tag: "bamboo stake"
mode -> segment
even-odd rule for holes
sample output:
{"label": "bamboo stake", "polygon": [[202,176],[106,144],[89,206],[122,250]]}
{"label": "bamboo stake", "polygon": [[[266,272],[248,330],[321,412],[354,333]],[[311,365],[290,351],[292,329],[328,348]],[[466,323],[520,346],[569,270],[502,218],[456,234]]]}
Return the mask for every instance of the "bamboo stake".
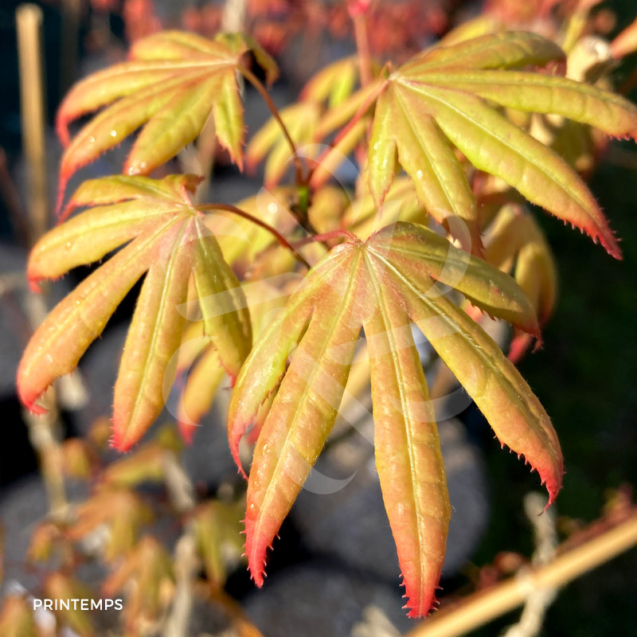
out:
{"label": "bamboo stake", "polygon": [[27,162],[28,184],[28,213],[30,218],[31,234],[30,238],[33,243],[47,229],[48,215],[46,173],[44,70],[42,52],[42,10],[34,4],[22,4],[16,11],[16,17],[18,41],[23,146]]}
{"label": "bamboo stake", "polygon": [[409,633],[407,637],[459,637],[514,609],[524,603],[531,593],[540,589],[558,588],[631,548],[637,544],[637,514],[633,514],[630,518],[582,545],[565,552],[548,565],[523,572],[487,590],[477,592],[458,605],[441,611],[419,625]]}

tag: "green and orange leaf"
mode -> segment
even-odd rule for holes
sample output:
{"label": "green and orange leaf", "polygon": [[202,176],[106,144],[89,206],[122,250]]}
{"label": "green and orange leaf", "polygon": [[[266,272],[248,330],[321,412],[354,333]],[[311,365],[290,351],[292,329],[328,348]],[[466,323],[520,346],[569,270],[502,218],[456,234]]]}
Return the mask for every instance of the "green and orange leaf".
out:
{"label": "green and orange leaf", "polygon": [[[316,143],[349,121],[356,113],[368,95],[369,89],[362,90],[351,96],[359,79],[360,65],[356,57],[348,57],[328,65],[312,78],[303,90],[300,101],[280,111],[281,117],[292,139],[303,156],[313,160],[319,149]],[[246,158],[248,167],[252,169],[267,156],[265,167],[265,187],[273,187],[281,180],[291,160],[291,149],[281,130],[280,123],[271,117],[266,124],[254,135],[247,147]],[[336,142],[328,157],[323,157],[312,178],[312,185],[316,187],[324,183],[364,137],[370,120],[366,117],[355,124],[347,134]],[[374,75],[378,74],[379,68],[373,64]]]}
{"label": "green and orange leaf", "polygon": [[414,181],[420,199],[430,214],[463,243],[479,246],[479,222],[475,202],[464,171],[452,148],[457,148],[474,167],[498,177],[516,189],[530,201],[586,232],[618,259],[621,255],[617,242],[592,194],[576,173],[559,156],[501,114],[493,105],[530,112],[557,115],[595,127],[614,137],[635,137],[637,133],[637,107],[621,97],[600,88],[559,76],[518,70],[528,66],[544,66],[549,62],[564,63],[564,53],[550,41],[532,33],[508,32],[484,36],[449,46],[440,45],[422,53],[390,75],[377,102],[369,154],[369,186],[377,204],[381,205],[394,177],[397,159]]}
{"label": "green and orange leaf", "polygon": [[217,501],[209,501],[198,507],[193,516],[193,521],[198,550],[201,555],[208,581],[215,587],[223,586],[227,578],[229,564],[238,563],[242,556],[241,523],[242,508],[234,504]]}
{"label": "green and orange leaf", "polygon": [[166,456],[170,454],[178,454],[183,446],[173,425],[165,425],[158,433],[154,440],[143,445],[130,454],[109,464],[102,474],[101,479],[102,485],[112,488],[134,488],[145,482],[160,482],[164,480],[165,476]]}
{"label": "green and orange leaf", "polygon": [[365,243],[354,237],[333,249],[312,270],[288,302],[285,312],[263,333],[240,372],[231,401],[228,424],[232,452],[238,461],[238,442],[257,420],[264,419],[255,452],[248,485],[246,524],[246,551],[251,572],[258,586],[263,583],[266,552],[314,464],[335,421],[362,328],[366,335],[372,373],[372,392],[375,408],[378,471],[404,577],[412,616],[426,615],[432,604],[443,561],[449,511],[442,462],[425,380],[410,329],[414,322],[473,397],[503,444],[522,455],[537,469],[553,500],[561,485],[562,459],[558,441],[547,414],[518,372],[481,328],[445,296],[438,283],[457,289],[479,308],[537,336],[538,326],[533,309],[521,290],[510,277],[423,227],[401,222],[375,233]]}
{"label": "green and orange leaf", "polygon": [[[332,63],[320,70],[305,86],[301,94],[301,100],[321,104],[326,103],[329,108],[337,107],[345,101],[353,92],[359,80],[360,70],[360,63],[357,56],[351,56]],[[374,72],[379,71],[374,64]]]}
{"label": "green and orange leaf", "polygon": [[[57,119],[58,134],[66,147],[60,170],[60,201],[63,196],[66,183],[73,173],[122,141],[141,127],[141,131],[125,163],[124,172],[129,175],[145,175],[171,158],[198,136],[212,112],[217,138],[238,165],[242,167],[244,130],[243,109],[236,74],[243,56],[249,50],[257,51],[252,39],[241,36],[220,36],[215,40],[176,31],[165,31],[138,41],[132,47],[129,61],[115,65],[92,75],[75,85],[61,105]],[[68,128],[70,122],[99,109],[103,109],[71,140]],[[269,74],[276,73],[271,58],[259,50],[256,59],[267,65]]]}
{"label": "green and orange leaf", "polygon": [[188,175],[155,180],[143,177],[110,177],[85,182],[72,197],[67,212],[84,205],[92,207],[52,230],[41,239],[32,251],[27,272],[31,281],[57,278],[77,266],[97,261],[124,244],[128,244],[88,277],[54,309],[32,338],[23,356],[18,373],[18,392],[23,403],[36,412],[41,411],[36,400],[56,378],[72,371],[92,341],[99,336],[116,308],[137,281],[146,274],[126,342],[115,389],[113,445],[123,451],[137,442],[163,409],[166,389],[172,385],[181,339],[185,324],[189,281],[194,277],[197,305],[203,318],[205,332],[217,350],[222,366],[234,378],[251,346],[251,330],[248,310],[238,280],[223,258],[216,240],[206,225],[203,213],[194,207],[189,198],[199,179]]}
{"label": "green and orange leaf", "polygon": [[[246,150],[246,162],[249,170],[253,170],[267,155],[265,166],[265,188],[272,188],[280,182],[291,162],[292,152],[288,141],[283,134],[279,122],[271,117],[267,122],[251,139]],[[303,149],[313,142],[317,125],[321,114],[320,106],[313,102],[308,101],[295,104],[281,110],[280,116],[297,148]]]}
{"label": "green and orange leaf", "polygon": [[[208,337],[204,335],[201,323],[192,323],[184,335],[178,366],[178,374],[185,377],[179,401],[177,416],[180,434],[187,443],[191,442],[203,416],[210,410],[218,391],[227,377],[216,349]],[[256,336],[273,311],[281,308],[289,296],[289,291],[273,287],[267,281],[262,283],[244,288],[252,322],[252,331]]]}

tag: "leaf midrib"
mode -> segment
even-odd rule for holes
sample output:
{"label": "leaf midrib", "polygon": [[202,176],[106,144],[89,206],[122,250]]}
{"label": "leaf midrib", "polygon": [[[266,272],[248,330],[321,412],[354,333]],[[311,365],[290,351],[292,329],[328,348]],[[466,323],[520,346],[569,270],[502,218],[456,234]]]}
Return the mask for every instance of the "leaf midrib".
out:
{"label": "leaf midrib", "polygon": [[412,438],[410,428],[407,424],[405,414],[410,414],[410,408],[405,395],[402,370],[396,354],[397,348],[391,323],[388,317],[382,287],[375,274],[369,255],[365,251],[364,255],[369,276],[375,290],[380,312],[385,329],[390,348],[394,370],[396,375],[403,415],[403,422],[407,443],[407,449],[409,458],[411,479],[410,483],[416,516],[416,534],[418,538],[418,545],[419,569],[420,575],[418,596],[419,602],[418,615],[422,615],[423,593],[423,583],[425,579],[424,564],[422,557],[424,542],[419,521],[422,516],[419,499],[416,495],[416,485],[418,477],[415,472],[415,461],[413,450]]}
{"label": "leaf midrib", "polygon": [[[188,249],[180,245],[190,223],[188,222],[182,222],[182,226],[173,244],[172,252],[164,278],[162,293],[158,310],[155,317],[151,341],[144,357],[143,372],[140,381],[133,410],[127,423],[127,429],[130,424],[136,422],[136,416],[142,402],[147,398],[145,390],[148,380],[148,371],[153,366],[149,362],[154,352],[159,333],[162,331],[162,321],[168,295],[169,284],[178,258],[178,253],[180,249]],[[127,438],[125,433],[124,440]]]}
{"label": "leaf midrib", "polygon": [[[442,178],[436,163],[432,160],[427,143],[425,142],[409,116],[405,107],[404,98],[399,91],[394,91],[404,117],[427,159],[429,165],[447,202],[450,209],[461,218],[465,218],[465,211],[459,210],[455,200],[451,196],[446,183]],[[427,115],[432,125],[438,127],[431,115]],[[429,214],[433,216],[432,212],[428,210]]]}

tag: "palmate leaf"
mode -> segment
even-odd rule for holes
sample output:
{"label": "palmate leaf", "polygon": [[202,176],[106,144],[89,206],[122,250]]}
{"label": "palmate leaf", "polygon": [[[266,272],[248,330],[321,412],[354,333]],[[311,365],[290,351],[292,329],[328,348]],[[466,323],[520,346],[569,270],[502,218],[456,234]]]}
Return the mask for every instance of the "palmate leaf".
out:
{"label": "palmate leaf", "polygon": [[536,467],[553,501],[562,483],[562,459],[558,441],[547,414],[521,376],[486,333],[442,293],[439,283],[456,288],[478,307],[535,335],[538,325],[529,301],[510,277],[423,227],[401,221],[376,233],[364,243],[354,237],[333,249],[311,271],[289,301],[284,312],[259,339],[242,368],[231,399],[228,424],[231,451],[238,461],[238,445],[243,434],[267,411],[254,455],[248,486],[246,524],[246,549],[250,569],[257,584],[262,585],[266,552],[316,460],[336,418],[361,330],[366,334],[372,375],[377,463],[385,503],[397,547],[411,615],[418,616],[429,612],[442,567],[450,511],[433,413],[427,400],[427,388],[410,327],[414,322],[478,404],[500,440]]}
{"label": "palmate leaf", "polygon": [[516,70],[532,65],[541,67],[550,61],[564,61],[564,54],[555,44],[533,33],[508,32],[484,36],[449,46],[439,46],[421,54],[391,74],[377,100],[369,154],[369,186],[377,204],[381,205],[394,177],[397,159],[414,181],[418,195],[430,214],[465,244],[479,245],[480,237],[475,201],[463,169],[452,147],[456,147],[476,168],[498,177],[516,189],[529,200],[586,232],[618,259],[621,254],[617,242],[592,194],[573,170],[556,154],[506,118],[493,104],[522,111],[559,115],[597,128],[613,137],[637,136],[637,108],[626,100],[607,91],[562,77]]}
{"label": "palmate leaf", "polygon": [[204,223],[204,216],[190,201],[189,195],[195,188],[200,178],[185,175],[156,180],[143,177],[116,176],[84,182],[69,202],[68,212],[80,206],[93,207],[54,229],[40,240],[31,253],[27,272],[31,280],[54,279],[80,265],[96,262],[121,245],[129,243],[88,277],[54,309],[32,338],[23,356],[18,373],[18,390],[22,403],[37,413],[40,409],[35,401],[57,377],[71,372],[92,341],[100,335],[111,315],[136,282],[146,273],[123,353],[114,396],[114,446],[121,450],[130,448],[154,421],[164,406],[164,388],[171,385],[179,346],[186,319],[184,307],[191,278],[206,334],[214,346],[227,373],[234,379],[251,346],[251,326],[244,296],[236,276],[224,260],[216,240]]}
{"label": "palmate leaf", "polygon": [[[134,144],[124,166],[124,173],[130,175],[145,175],[164,163],[197,137],[212,112],[217,138],[238,165],[242,166],[244,130],[243,110],[236,74],[240,61],[246,51],[252,50],[258,62],[265,68],[269,78],[274,79],[277,73],[275,64],[249,37],[221,35],[214,41],[192,34],[168,30],[138,41],[132,46],[130,60],[96,73],[75,85],[61,105],[57,119],[57,132],[66,147],[60,169],[60,197],[69,178],[75,171],[94,160],[103,152],[119,144],[137,129],[144,127]],[[69,122],[106,106],[71,141],[68,130]]]}

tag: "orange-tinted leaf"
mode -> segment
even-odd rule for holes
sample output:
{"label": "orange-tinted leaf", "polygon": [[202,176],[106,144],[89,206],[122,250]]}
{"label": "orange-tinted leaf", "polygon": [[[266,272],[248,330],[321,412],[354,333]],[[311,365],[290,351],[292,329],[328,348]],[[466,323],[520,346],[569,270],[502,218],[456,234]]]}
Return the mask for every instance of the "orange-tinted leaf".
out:
{"label": "orange-tinted leaf", "polygon": [[433,605],[444,560],[448,527],[451,511],[447,490],[444,468],[433,407],[428,401],[428,389],[419,355],[414,343],[408,317],[403,308],[397,305],[374,270],[369,268],[379,306],[365,326],[371,372],[376,464],[386,509],[397,548],[410,616],[419,617],[426,614]]}
{"label": "orange-tinted leaf", "polygon": [[305,85],[301,96],[303,100],[318,103],[327,102],[330,108],[337,107],[350,96],[359,77],[360,64],[356,55],[336,61],[323,68]]}
{"label": "orange-tinted leaf", "polygon": [[206,330],[225,369],[234,377],[251,346],[250,320],[244,297],[236,277],[224,260],[214,237],[206,225],[203,213],[194,207],[189,196],[200,179],[187,175],[155,180],[143,177],[110,177],[85,182],[69,202],[68,213],[82,206],[95,206],[50,231],[36,245],[30,257],[28,272],[30,279],[57,278],[73,267],[94,262],[128,241],[128,245],[95,271],[58,305],[32,338],[22,359],[18,374],[18,389],[25,406],[38,411],[36,400],[54,379],[73,370],[90,344],[102,331],[113,312],[135,283],[147,272],[127,340],[115,390],[114,413],[114,445],[121,450],[130,448],[153,422],[163,408],[166,390],[170,388],[185,322],[189,281],[193,272],[196,285],[194,304],[202,313]]}
{"label": "orange-tinted leaf", "polygon": [[488,33],[450,43],[446,41],[423,52],[401,67],[405,74],[417,76],[431,69],[444,69],[454,71],[460,68],[485,69],[513,69],[531,66],[543,67],[550,62],[565,60],[565,54],[557,44],[538,34],[521,31],[508,31],[500,33]]}
{"label": "orange-tinted leaf", "polygon": [[215,586],[224,586],[228,571],[228,562],[238,562],[242,553],[241,526],[241,514],[238,506],[217,501],[210,501],[198,507],[193,517],[195,532],[199,551],[202,557],[208,581]]}
{"label": "orange-tinted leaf", "polygon": [[[589,189],[563,159],[498,112],[491,103],[523,111],[559,115],[597,128],[611,136],[637,136],[637,107],[617,95],[567,78],[514,70],[529,65],[543,65],[552,60],[562,63],[565,55],[559,48],[539,35],[512,32],[488,35],[447,46],[440,45],[424,52],[394,72],[385,83],[383,92],[377,101],[369,157],[369,186],[377,205],[381,205],[394,176],[397,152],[401,164],[415,182],[420,200],[438,221],[454,218],[461,220],[460,227],[468,226],[473,247],[479,239],[477,213],[463,169],[443,138],[450,142],[478,169],[501,178],[532,202],[585,231],[595,240],[599,240],[612,256],[622,256],[615,238]],[[464,241],[455,228],[449,227],[451,234]]]}
{"label": "orange-tinted leaf", "polygon": [[50,559],[56,546],[64,548],[65,539],[63,533],[63,528],[59,524],[52,521],[44,521],[36,527],[31,536],[27,557],[30,562],[45,562]]}
{"label": "orange-tinted leaf", "polygon": [[396,177],[386,196],[382,211],[378,211],[374,203],[373,197],[369,194],[352,202],[342,215],[342,225],[362,239],[366,239],[374,232],[395,221],[407,221],[427,225],[428,216],[424,207],[419,201],[412,180],[405,177]]}
{"label": "orange-tinted leaf", "polygon": [[172,589],[173,575],[172,561],[166,549],[154,538],[146,536],[142,538],[132,551],[128,553],[115,570],[105,581],[103,587],[103,594],[109,598],[125,591],[128,595],[124,607],[124,615],[126,626],[136,634],[135,628],[139,625],[143,626],[158,618],[161,612],[165,610],[171,597],[166,594],[167,589]]}
{"label": "orange-tinted leaf", "polygon": [[[186,332],[181,351],[185,352],[180,361],[180,372],[184,372],[192,365],[184,384],[178,408],[178,423],[183,439],[190,443],[203,415],[209,411],[216,395],[226,375],[217,352],[208,337],[202,336],[199,324],[192,324],[192,328]],[[253,330],[256,334],[271,311],[281,307],[289,294],[266,283],[253,287],[248,286],[246,296],[250,307]]]}
{"label": "orange-tinted leaf", "polygon": [[222,364],[231,378],[235,378],[252,345],[252,329],[245,296],[233,271],[226,265],[220,248],[214,236],[202,224],[196,227],[197,235],[194,258],[194,279],[202,315],[205,334],[210,338],[218,353]]}
{"label": "orange-tinted leaf", "polygon": [[[432,217],[445,226],[448,231],[459,240],[465,249],[480,254],[481,248],[476,202],[468,182],[463,168],[432,115],[431,110],[412,94],[390,84],[378,103],[382,110],[374,116],[381,119],[387,129],[380,132],[376,125],[370,143],[370,148],[381,147],[384,152],[370,154],[370,183],[376,183],[371,171],[379,177],[379,184],[375,184],[373,193],[376,201],[384,201],[386,192],[393,179],[393,172],[386,164],[395,147],[400,163],[414,182],[418,196]],[[390,135],[394,144],[387,142]]]}
{"label": "orange-tinted leaf", "polygon": [[[254,136],[250,141],[246,150],[246,160],[248,167],[252,169],[268,155],[265,167],[265,188],[271,188],[277,185],[291,165],[291,149],[288,141],[284,136],[279,123],[276,119],[270,118],[266,123]],[[313,141],[320,114],[320,109],[318,105],[312,102],[301,102],[281,110],[280,115],[292,139],[301,150]]]}
{"label": "orange-tinted leaf", "polygon": [[[189,373],[183,390],[180,397],[177,417],[181,434],[186,441],[190,443],[202,417],[209,411],[219,388],[225,376],[225,371],[222,366],[217,352],[213,347],[207,347],[203,353],[198,359]],[[204,339],[207,345],[209,339]]]}
{"label": "orange-tinted leaf", "polygon": [[65,474],[71,477],[79,479],[88,479],[91,475],[98,467],[99,461],[92,447],[84,440],[80,438],[72,438],[62,442],[62,451],[64,459],[64,468]]}
{"label": "orange-tinted leaf", "polygon": [[121,450],[129,449],[140,438],[164,407],[164,383],[172,385],[177,360],[175,356],[180,344],[186,318],[179,310],[186,300],[188,282],[192,268],[192,253],[188,244],[193,241],[192,224],[187,224],[167,240],[156,262],[152,263],[144,281],[133,319],[128,332],[114,393],[113,424],[114,446]]}
{"label": "orange-tinted leaf", "polygon": [[264,423],[256,447],[248,490],[248,507],[246,515],[246,551],[252,575],[258,586],[262,585],[266,550],[277,533],[282,521],[309,474],[335,421],[361,328],[361,319],[356,308],[359,301],[361,255],[353,253],[335,268],[328,260],[314,270],[303,283],[310,289],[320,285],[325,292],[320,304],[315,302],[310,306],[312,314]]}
{"label": "orange-tinted leaf", "polygon": [[[60,197],[69,178],[78,169],[94,160],[103,152],[117,145],[139,127],[145,126],[133,147],[125,165],[125,172],[130,175],[147,174],[173,156],[200,133],[209,115],[213,111],[218,139],[229,151],[235,162],[242,166],[242,146],[244,130],[242,107],[235,73],[243,54],[254,46],[239,35],[231,40],[211,41],[194,34],[166,31],[136,42],[131,51],[131,60],[96,73],[74,86],[61,105],[57,120],[57,130],[66,148],[62,161],[60,177]],[[69,121],[106,106],[70,141],[68,130]]]}
{"label": "orange-tinted leaf", "polygon": [[531,305],[512,279],[483,261],[457,248],[430,230],[408,223],[399,223],[374,234],[364,243],[354,237],[330,251],[312,270],[289,301],[285,311],[258,341],[240,372],[230,404],[228,428],[235,458],[239,438],[267,410],[256,448],[248,486],[246,522],[246,549],[251,572],[258,585],[262,584],[266,552],[315,461],[336,418],[361,328],[366,332],[372,363],[372,389],[377,412],[379,468],[387,507],[398,548],[412,615],[425,614],[432,602],[444,554],[448,509],[444,477],[424,380],[411,334],[411,321],[415,322],[472,395],[501,440],[537,468],[553,500],[561,484],[562,458],[551,422],[528,386],[492,340],[445,296],[438,283],[454,287],[479,307],[536,335],[539,328]]}
{"label": "orange-tinted leaf", "polygon": [[102,482],[110,487],[127,488],[135,487],[144,482],[161,482],[164,478],[165,454],[180,452],[181,443],[173,425],[168,425],[162,428],[154,440],[145,444],[130,454],[110,464],[104,471],[102,475]]}
{"label": "orange-tinted leaf", "polygon": [[[506,206],[498,214],[489,229],[485,258],[490,263],[504,272],[512,274],[534,308],[541,326],[545,324],[553,313],[557,295],[557,269],[551,250],[543,234],[531,215],[513,206]],[[528,335],[518,331],[515,336],[511,345],[509,356],[513,362],[519,361],[530,345]]]}

